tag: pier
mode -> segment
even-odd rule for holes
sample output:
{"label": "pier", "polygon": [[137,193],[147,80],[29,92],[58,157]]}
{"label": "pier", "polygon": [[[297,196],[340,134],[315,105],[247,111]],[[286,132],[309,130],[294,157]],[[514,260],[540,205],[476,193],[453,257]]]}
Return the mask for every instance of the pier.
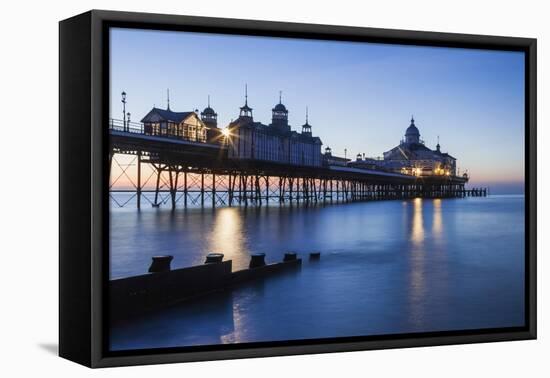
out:
{"label": "pier", "polygon": [[[270,203],[288,204],[311,203],[334,203],[377,200],[398,200],[414,198],[453,198],[471,196],[487,196],[487,190],[483,188],[466,190],[467,177],[446,175],[420,176],[378,170],[336,165],[306,166],[279,163],[254,159],[236,159],[229,157],[227,143],[213,143],[187,140],[167,135],[150,135],[145,132],[143,124],[124,121],[111,120],[108,127],[110,139],[109,148],[109,174],[113,165],[118,164],[121,172],[118,177],[111,177],[110,193],[129,193],[130,197],[123,203],[110,196],[121,208],[135,198],[138,210],[146,203],[154,207],[165,205],[175,209],[179,203],[184,207],[195,206],[205,207],[234,206],[264,206]],[[135,166],[135,177],[130,177],[127,166],[120,165],[116,158],[119,154],[132,156],[130,164]],[[123,175],[131,182],[131,189],[119,189],[113,187]],[[152,173],[144,178],[143,171],[147,165]]]}

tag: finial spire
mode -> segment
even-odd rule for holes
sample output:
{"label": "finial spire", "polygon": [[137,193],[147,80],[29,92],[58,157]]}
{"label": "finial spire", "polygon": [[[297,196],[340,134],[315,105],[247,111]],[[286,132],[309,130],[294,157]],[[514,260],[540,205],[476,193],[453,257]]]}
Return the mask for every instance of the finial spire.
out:
{"label": "finial spire", "polygon": [[282,102],[282,92],[280,89],[279,94],[279,104],[283,103]]}
{"label": "finial spire", "polygon": [[414,124],[415,120],[414,121],[414,117],[415,116],[411,115],[411,123]]}
{"label": "finial spire", "polygon": [[170,110],[170,102],[169,87],[167,90],[167,110]]}
{"label": "finial spire", "polygon": [[245,82],[245,105],[247,105],[247,96],[248,98],[247,91],[247,85]]}
{"label": "finial spire", "polygon": [[210,107],[210,95],[208,95],[207,106]]}
{"label": "finial spire", "polygon": [[308,120],[308,108],[306,105],[306,121],[304,125],[302,127],[302,133],[310,137],[311,137],[311,125],[309,125]]}

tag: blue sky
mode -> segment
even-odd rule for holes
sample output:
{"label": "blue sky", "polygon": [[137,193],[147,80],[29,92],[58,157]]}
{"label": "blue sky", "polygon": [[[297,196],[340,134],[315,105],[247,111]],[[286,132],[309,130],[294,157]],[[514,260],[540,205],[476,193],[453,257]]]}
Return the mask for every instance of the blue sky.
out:
{"label": "blue sky", "polygon": [[361,153],[375,157],[398,144],[413,114],[425,144],[434,149],[439,134],[442,150],[456,156],[460,170],[468,169],[472,178],[471,185],[489,186],[496,192],[521,193],[524,173],[524,53],[480,50],[340,42],[124,29],[112,29],[111,34],[111,112],[112,118],[122,118],[120,92],[127,91],[127,111],[132,112],[132,120],[138,121],[154,106],[166,108],[166,88],[170,89],[171,109],[177,111],[203,110],[207,103],[207,96],[211,95],[211,104],[218,114],[219,126],[224,126],[237,117],[239,108],[244,102],[244,84],[248,84],[249,104],[254,110],[254,119],[269,124],[272,108],[278,101],[279,89],[283,92],[283,102],[289,110],[289,123],[299,131],[305,120],[305,107],[309,106],[309,120],[315,134],[339,156],[347,149],[348,157]]}

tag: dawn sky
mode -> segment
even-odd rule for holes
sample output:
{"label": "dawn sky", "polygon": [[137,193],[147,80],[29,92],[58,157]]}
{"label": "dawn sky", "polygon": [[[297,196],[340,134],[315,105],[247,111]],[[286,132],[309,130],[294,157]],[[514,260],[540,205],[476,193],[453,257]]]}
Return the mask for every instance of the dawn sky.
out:
{"label": "dawn sky", "polygon": [[461,172],[467,169],[471,176],[470,186],[489,186],[497,193],[523,193],[524,162],[524,53],[427,47],[222,35],[123,29],[112,29],[111,34],[111,117],[122,119],[120,92],[127,91],[127,111],[131,112],[133,121],[138,121],[154,106],[166,108],[166,89],[170,88],[170,108],[175,111],[203,110],[207,103],[207,96],[211,95],[211,105],[218,114],[218,127],[224,127],[238,116],[239,107],[244,103],[244,85],[248,84],[249,105],[254,109],[254,119],[265,124],[271,123],[271,110],[278,101],[279,90],[283,91],[282,100],[289,111],[289,122],[294,130],[300,131],[305,119],[305,107],[309,106],[309,122],[315,135],[321,137],[324,147],[330,146],[335,154],[343,156],[346,148],[348,158],[362,153],[375,158],[399,143],[413,114],[422,137],[428,147],[434,148],[439,134],[442,150],[456,157]]}

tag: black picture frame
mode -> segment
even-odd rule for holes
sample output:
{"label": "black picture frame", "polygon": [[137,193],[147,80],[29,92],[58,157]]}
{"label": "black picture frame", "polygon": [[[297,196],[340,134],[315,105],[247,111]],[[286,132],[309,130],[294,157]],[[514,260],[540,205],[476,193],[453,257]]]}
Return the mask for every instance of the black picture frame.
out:
{"label": "black picture frame", "polygon": [[[60,356],[90,367],[101,367],[288,355],[485,342],[532,339],[536,338],[536,111],[536,39],[336,26],[168,15],[93,10],[60,22],[59,83],[59,145],[60,190],[59,195],[59,352]],[[178,30],[214,33],[382,43],[518,51],[525,51],[525,172],[526,228],[525,301],[526,326],[515,328],[356,337],[200,347],[171,348],[118,353],[106,350],[105,303],[104,299],[108,277],[108,202],[105,148],[108,136],[107,129],[109,103],[108,50],[108,28],[114,26],[160,30]]]}

